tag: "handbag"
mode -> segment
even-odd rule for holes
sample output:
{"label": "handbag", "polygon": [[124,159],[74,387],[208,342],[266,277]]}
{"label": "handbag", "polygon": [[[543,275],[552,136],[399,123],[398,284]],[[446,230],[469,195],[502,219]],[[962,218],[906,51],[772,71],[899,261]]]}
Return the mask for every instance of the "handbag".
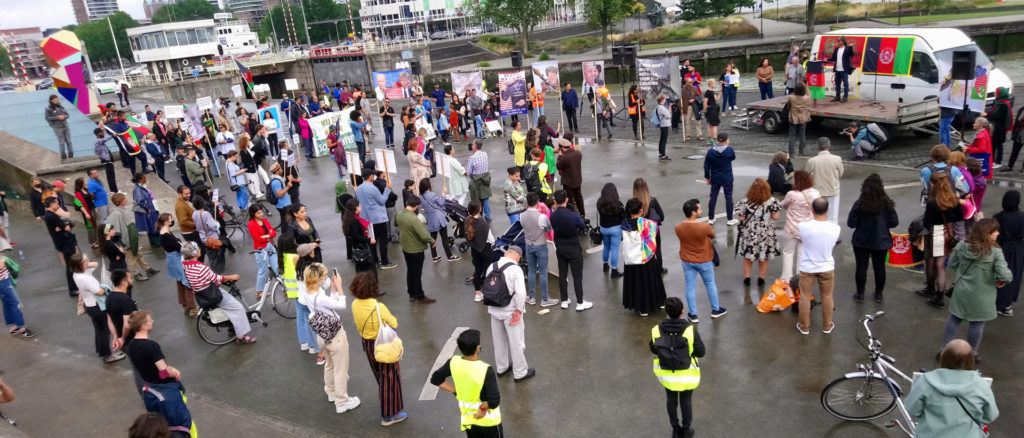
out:
{"label": "handbag", "polygon": [[603,243],[603,235],[601,232],[599,227],[592,227],[589,234],[592,244],[597,245]]}
{"label": "handbag", "polygon": [[514,155],[514,142],[510,139],[509,138],[507,145],[508,143],[508,151],[510,155]]}
{"label": "handbag", "polygon": [[372,263],[374,258],[373,252],[368,245],[353,245],[352,250],[352,259],[357,263],[363,264],[368,263]]}
{"label": "handbag", "polygon": [[379,303],[377,303],[376,308],[379,324],[379,328],[377,337],[374,343],[374,356],[376,361],[382,363],[397,363],[402,357],[404,352],[402,342],[394,329],[384,323],[381,317],[379,307]]}
{"label": "handbag", "polygon": [[222,301],[223,297],[219,287],[216,283],[212,283],[203,289],[198,291],[193,291],[196,303],[202,308],[209,308],[217,306]]}
{"label": "handbag", "polygon": [[643,258],[642,251],[643,239],[640,230],[635,230],[633,231],[623,231],[621,245],[622,257],[624,265],[639,265],[643,264]]}
{"label": "handbag", "polygon": [[[944,293],[945,297],[952,297],[955,288],[963,277],[962,273]],[[971,262],[963,272],[969,272],[973,265],[976,260],[972,260]]]}
{"label": "handbag", "polygon": [[[220,249],[223,245],[222,241],[213,237],[210,237],[204,221],[200,221],[203,223],[203,229],[207,236],[203,244],[208,248],[212,250],[216,250]],[[202,219],[201,216],[200,214],[200,219]]]}
{"label": "handbag", "polygon": [[341,321],[338,315],[334,312],[327,312],[316,307],[316,301],[320,294],[317,294],[314,298],[313,306],[312,307],[313,311],[308,318],[309,324],[312,330],[327,343],[333,339],[341,329]]}

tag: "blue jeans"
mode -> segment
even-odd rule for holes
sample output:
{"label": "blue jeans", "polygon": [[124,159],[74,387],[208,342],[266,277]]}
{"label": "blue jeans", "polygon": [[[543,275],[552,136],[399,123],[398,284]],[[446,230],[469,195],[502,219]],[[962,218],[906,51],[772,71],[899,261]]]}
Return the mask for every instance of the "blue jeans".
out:
{"label": "blue jeans", "polygon": [[389,126],[385,125],[384,127],[385,141],[385,145],[391,147],[389,146],[394,146],[394,125]]}
{"label": "blue jeans", "polygon": [[939,130],[940,142],[948,147],[951,142],[951,125],[955,117],[950,117],[948,118],[940,118],[940,125]]}
{"label": "blue jeans", "polygon": [[237,205],[240,210],[244,211],[248,209],[249,195],[248,191],[245,185],[242,185],[236,193],[236,201]]}
{"label": "blue jeans", "polygon": [[541,106],[540,107],[532,108],[532,118],[533,126],[537,126],[539,117],[545,114],[544,112],[544,108],[545,107]]}
{"label": "blue jeans", "polygon": [[513,224],[519,221],[520,217],[520,214],[518,213],[514,214],[509,214],[508,217],[509,215],[510,224]]}
{"label": "blue jeans", "polygon": [[[23,328],[25,325],[23,315],[19,307],[20,302],[9,277],[0,281],[0,302],[2,302],[4,319],[6,324],[18,328]],[[544,282],[546,286],[546,271]]]}
{"label": "blue jeans", "polygon": [[475,116],[475,127],[476,135],[479,139],[484,137],[484,122],[481,116]]}
{"label": "blue jeans", "polygon": [[266,247],[255,254],[254,254],[257,266],[256,291],[265,291],[266,282],[269,272],[269,267],[273,268],[275,272],[280,272],[278,265],[278,258],[276,255],[276,249],[272,243],[268,243]]}
{"label": "blue jeans", "polygon": [[687,304],[687,310],[689,314],[697,314],[696,293],[696,278],[699,273],[706,288],[708,297],[712,310],[719,309],[718,293],[716,284],[715,283],[713,262],[709,261],[704,263],[694,263],[682,262],[685,280],[685,292]]}
{"label": "blue jeans", "polygon": [[621,226],[615,226],[613,227],[601,227],[600,230],[603,237],[603,242],[602,261],[605,263],[609,263],[612,269],[617,269],[619,249],[622,237]]}
{"label": "blue jeans", "polygon": [[[212,168],[212,174],[216,177],[220,176],[218,155],[210,148],[208,146],[205,150],[207,155],[206,158],[208,159],[209,167]],[[143,168],[145,168],[145,162],[143,162]]]}
{"label": "blue jeans", "polygon": [[308,158],[312,158],[314,153],[313,146],[312,138],[307,138],[309,139],[300,139],[303,143],[305,151],[305,153]]}
{"label": "blue jeans", "polygon": [[758,82],[759,89],[762,100],[773,98],[772,83]]}
{"label": "blue jeans", "polygon": [[485,218],[489,220],[491,217],[491,212],[490,207],[489,198],[485,199],[480,200],[480,201],[482,205],[482,210]]}
{"label": "blue jeans", "polygon": [[309,324],[308,320],[311,312],[308,307],[296,301],[295,303],[296,309],[296,325],[299,344],[307,344],[314,352],[318,352],[321,350],[316,337]]}
{"label": "blue jeans", "polygon": [[723,103],[721,107],[723,111],[728,111],[731,107],[735,107],[736,103],[736,93],[737,87],[736,86],[723,86]]}
{"label": "blue jeans", "polygon": [[548,300],[548,274],[547,270],[548,258],[548,246],[546,245],[526,245],[526,253],[528,268],[528,298],[535,298],[536,284],[539,278],[539,286],[541,293],[542,301]]}
{"label": "blue jeans", "polygon": [[[835,76],[836,97],[839,98],[840,96],[840,88],[843,88],[842,99],[847,99],[849,93],[849,89],[848,72],[842,71],[840,72],[835,72],[834,78]],[[839,85],[842,84],[842,87]]]}

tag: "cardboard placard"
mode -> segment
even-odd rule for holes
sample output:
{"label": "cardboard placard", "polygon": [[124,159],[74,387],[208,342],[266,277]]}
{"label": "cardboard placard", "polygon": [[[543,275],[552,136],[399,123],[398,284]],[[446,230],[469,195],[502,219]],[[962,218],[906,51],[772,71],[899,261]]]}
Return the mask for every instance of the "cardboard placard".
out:
{"label": "cardboard placard", "polygon": [[350,175],[361,175],[362,170],[360,161],[357,152],[347,151],[346,152],[347,169]]}
{"label": "cardboard placard", "polygon": [[447,155],[441,154],[434,155],[437,159],[437,171],[441,174],[443,178],[450,178],[449,165],[449,160],[452,158]]}
{"label": "cardboard placard", "polygon": [[243,93],[242,88],[240,84],[235,84],[237,85],[232,85],[231,89],[234,97],[238,98],[239,97],[243,97]]}
{"label": "cardboard placard", "polygon": [[286,90],[298,90],[299,88],[298,84],[297,79],[293,78],[286,78],[285,80],[285,84]]}
{"label": "cardboard placard", "polygon": [[397,164],[393,150],[376,148],[374,152],[378,169],[385,169],[390,174],[398,174]]}
{"label": "cardboard placard", "polygon": [[171,119],[184,119],[184,111],[182,105],[164,105],[164,114],[166,118]]}
{"label": "cardboard placard", "polygon": [[215,201],[220,201],[219,190],[218,188],[214,188],[213,190],[212,199]]}
{"label": "cardboard placard", "polygon": [[197,107],[201,110],[213,109],[213,104],[212,97],[207,96],[197,98],[196,103]]}

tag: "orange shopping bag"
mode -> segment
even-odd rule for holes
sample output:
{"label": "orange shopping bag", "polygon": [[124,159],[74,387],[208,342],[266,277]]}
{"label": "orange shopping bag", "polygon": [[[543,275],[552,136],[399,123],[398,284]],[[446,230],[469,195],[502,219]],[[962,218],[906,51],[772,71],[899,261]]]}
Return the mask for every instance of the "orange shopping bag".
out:
{"label": "orange shopping bag", "polygon": [[757,312],[766,313],[780,311],[798,302],[798,298],[794,293],[789,284],[781,279],[776,279],[773,284],[757,305]]}

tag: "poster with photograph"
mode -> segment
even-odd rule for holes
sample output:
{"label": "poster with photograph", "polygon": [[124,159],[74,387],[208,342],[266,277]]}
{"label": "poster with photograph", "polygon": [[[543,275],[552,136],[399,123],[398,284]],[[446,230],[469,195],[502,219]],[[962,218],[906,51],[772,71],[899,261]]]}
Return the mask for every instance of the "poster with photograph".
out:
{"label": "poster with photograph", "polygon": [[647,99],[651,100],[662,94],[668,98],[674,100],[678,99],[681,95],[678,56],[669,56],[653,58],[636,58],[637,84],[640,94]]}
{"label": "poster with photograph", "polygon": [[560,89],[560,79],[559,74],[558,61],[544,61],[542,62],[536,62],[532,64],[533,79],[535,88],[544,93],[559,93]]}
{"label": "poster with photograph", "polygon": [[398,99],[411,97],[412,93],[411,84],[411,77],[408,69],[400,69],[402,70],[382,71],[373,72],[375,97],[378,101],[382,101],[385,97],[391,99]]}
{"label": "poster with photograph", "polygon": [[[279,108],[275,106],[271,106],[258,110],[258,119],[262,124],[266,117],[265,113],[270,113],[272,118],[276,123],[276,128],[273,133],[276,133],[278,138],[282,139],[286,138],[283,128],[282,121],[279,111]],[[268,132],[269,135],[272,132]]]}
{"label": "poster with photograph", "polygon": [[502,117],[516,115],[527,115],[529,102],[525,75],[525,71],[517,71],[519,72],[498,73],[498,86],[500,93],[500,112]]}
{"label": "poster with photograph", "polygon": [[461,98],[465,98],[467,91],[476,90],[477,95],[482,98],[486,98],[483,92],[483,87],[482,74],[479,70],[474,72],[455,72],[451,73],[452,88],[452,92]]}
{"label": "poster with photograph", "polygon": [[[818,53],[812,59],[826,61],[826,67],[834,66],[834,60],[831,59],[838,45],[839,39],[844,35],[819,35]],[[866,36],[845,36],[849,47],[853,48],[854,54],[851,63],[852,67],[858,69],[862,66],[863,58],[868,37]]]}
{"label": "poster with photograph", "polygon": [[583,80],[582,93],[587,94],[589,90],[597,88],[605,85],[604,61],[586,61],[582,63]]}

